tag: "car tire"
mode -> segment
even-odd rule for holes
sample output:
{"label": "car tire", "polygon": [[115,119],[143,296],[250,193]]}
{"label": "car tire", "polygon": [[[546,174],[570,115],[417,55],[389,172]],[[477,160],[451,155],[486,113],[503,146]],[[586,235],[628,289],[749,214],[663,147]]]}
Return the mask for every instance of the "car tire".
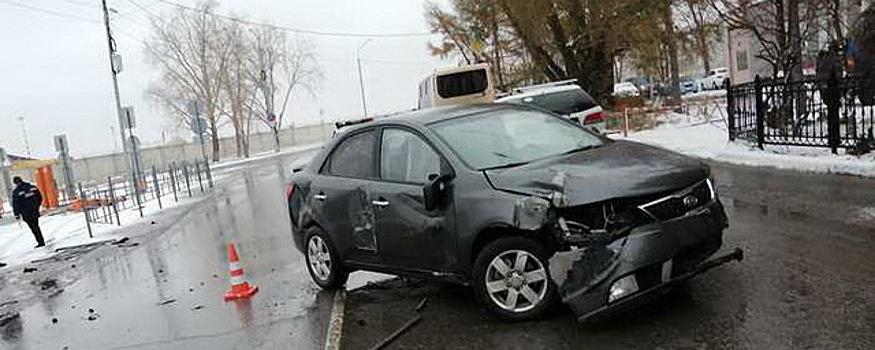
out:
{"label": "car tire", "polygon": [[520,321],[536,319],[545,316],[558,302],[557,288],[549,276],[548,253],[541,244],[534,240],[522,237],[506,237],[493,241],[481,250],[474,264],[472,285],[476,296],[489,312],[505,321]]}
{"label": "car tire", "polygon": [[313,281],[323,289],[336,289],[342,287],[346,282],[349,275],[340,262],[341,260],[333,244],[326,234],[316,227],[312,227],[305,233],[304,248],[304,255],[307,269]]}

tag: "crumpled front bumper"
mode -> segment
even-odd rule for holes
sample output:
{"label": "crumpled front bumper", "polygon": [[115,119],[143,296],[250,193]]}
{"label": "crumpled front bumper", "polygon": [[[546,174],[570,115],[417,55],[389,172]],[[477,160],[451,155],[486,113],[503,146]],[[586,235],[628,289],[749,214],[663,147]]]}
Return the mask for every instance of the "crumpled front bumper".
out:
{"label": "crumpled front bumper", "polygon": [[[605,246],[593,246],[556,254],[550,261],[551,276],[558,287],[563,300],[578,317],[578,321],[585,321],[636,305],[647,300],[649,296],[657,295],[679,281],[685,280],[709,269],[733,260],[741,260],[742,256],[740,249],[727,256],[704,262],[722,246],[722,231],[728,225],[722,206],[717,200],[698,210],[678,218],[637,227],[626,236]],[[637,287],[636,291],[609,302],[612,284],[627,276],[634,276]]]}

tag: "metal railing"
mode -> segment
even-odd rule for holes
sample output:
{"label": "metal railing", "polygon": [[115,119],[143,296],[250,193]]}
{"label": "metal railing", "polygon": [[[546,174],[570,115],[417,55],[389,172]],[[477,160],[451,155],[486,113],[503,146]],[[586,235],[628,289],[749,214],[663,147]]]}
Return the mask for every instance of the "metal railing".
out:
{"label": "metal railing", "polygon": [[166,169],[160,170],[155,168],[147,169],[132,183],[124,176],[108,177],[105,183],[77,184],[78,199],[88,227],[89,236],[93,237],[92,224],[122,225],[124,216],[118,213],[131,209],[137,209],[140,217],[144,216],[143,208],[148,202],[155,202],[160,210],[171,201],[178,202],[181,197],[191,197],[205,193],[213,187],[212,173],[208,162],[201,161],[172,163]]}
{"label": "metal railing", "polygon": [[812,79],[792,82],[781,79],[762,79],[758,76],[753,82],[730,86],[727,92],[727,105],[729,136],[731,140],[739,139],[755,142],[761,149],[765,144],[819,147],[828,147],[836,154],[839,148],[852,148],[871,137],[871,130],[875,124],[875,97],[860,77],[834,77],[822,80]]}

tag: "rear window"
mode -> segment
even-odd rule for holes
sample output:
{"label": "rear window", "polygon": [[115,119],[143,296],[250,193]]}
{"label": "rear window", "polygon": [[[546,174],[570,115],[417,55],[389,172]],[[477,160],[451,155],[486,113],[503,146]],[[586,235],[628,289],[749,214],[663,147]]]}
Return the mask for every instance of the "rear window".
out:
{"label": "rear window", "polygon": [[483,69],[437,76],[437,92],[441,98],[450,98],[467,95],[482,93],[487,90],[488,84],[486,69]]}
{"label": "rear window", "polygon": [[551,111],[558,114],[567,115],[584,111],[597,106],[597,104],[590,95],[581,89],[569,90],[517,98],[508,98],[505,102],[520,104],[531,105]]}

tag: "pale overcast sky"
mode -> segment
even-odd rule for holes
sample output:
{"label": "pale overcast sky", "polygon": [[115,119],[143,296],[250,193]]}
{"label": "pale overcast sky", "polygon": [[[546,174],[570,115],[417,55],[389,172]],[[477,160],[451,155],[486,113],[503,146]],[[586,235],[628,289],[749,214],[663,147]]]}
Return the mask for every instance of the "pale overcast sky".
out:
{"label": "pale overcast sky", "polygon": [[[118,144],[118,132],[110,131],[117,123],[108,64],[106,41],[99,0],[0,0],[0,146],[15,154],[26,154],[19,117],[24,117],[31,149],[35,156],[54,157],[52,135],[67,134],[74,157],[111,152]],[[253,21],[266,22],[281,26],[331,32],[374,33],[396,33],[427,32],[424,16],[425,0],[220,0],[219,12],[240,14]],[[124,59],[124,70],[119,76],[122,104],[134,106],[138,121],[137,132],[144,144],[160,144],[163,131],[189,139],[186,130],[171,130],[172,120],[144,98],[144,91],[156,74],[144,58],[142,40],[149,35],[149,15],[134,5],[139,4],[155,14],[174,12],[173,6],[158,0],[108,0],[108,5],[118,11],[112,15],[119,51]],[[368,110],[373,114],[415,108],[418,81],[436,68],[452,65],[452,61],[442,61],[430,56],[427,47],[429,36],[375,38],[362,52]],[[353,51],[367,39],[358,38],[306,35],[316,46],[324,78],[314,97],[302,92],[292,102],[289,116],[298,123],[311,123],[320,121],[320,109],[327,120],[361,117],[361,102]],[[171,0],[178,3],[193,5],[195,0]],[[62,14],[73,18],[46,13],[41,10]]]}

